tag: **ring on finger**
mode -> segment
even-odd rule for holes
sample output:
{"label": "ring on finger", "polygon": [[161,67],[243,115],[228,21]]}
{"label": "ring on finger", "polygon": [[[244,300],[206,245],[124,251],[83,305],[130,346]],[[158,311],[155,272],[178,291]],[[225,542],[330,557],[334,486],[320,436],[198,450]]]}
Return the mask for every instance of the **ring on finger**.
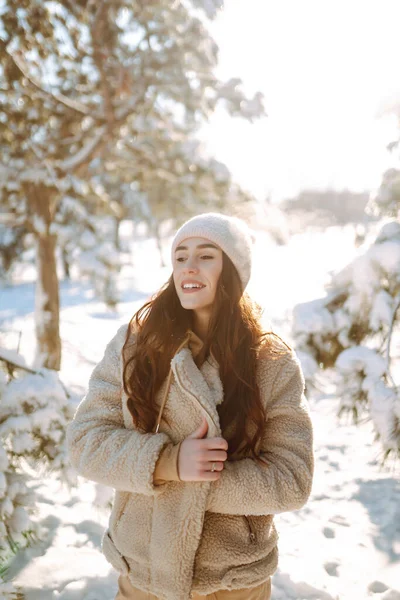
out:
{"label": "ring on finger", "polygon": [[215,467],[216,463],[214,461],[212,464],[211,471],[214,472],[215,471]]}

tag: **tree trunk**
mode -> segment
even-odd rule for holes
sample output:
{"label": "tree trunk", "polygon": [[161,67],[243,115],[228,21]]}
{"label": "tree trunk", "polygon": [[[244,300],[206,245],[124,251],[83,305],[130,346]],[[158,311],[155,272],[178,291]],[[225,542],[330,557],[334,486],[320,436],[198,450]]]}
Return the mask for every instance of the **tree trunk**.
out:
{"label": "tree trunk", "polygon": [[36,353],[34,364],[34,368],[43,367],[56,370],[60,370],[61,358],[61,343],[59,329],[59,285],[56,267],[56,245],[57,239],[56,234],[51,232],[51,227],[55,213],[57,201],[58,190],[48,187],[43,184],[36,184],[30,183],[25,188],[27,194],[32,221],[32,225],[35,235],[37,247],[36,263],[37,267],[37,278],[35,296],[35,307]]}
{"label": "tree trunk", "polygon": [[118,217],[114,217],[114,240],[115,248],[119,251],[121,250],[120,237],[120,227],[121,221]]}
{"label": "tree trunk", "polygon": [[65,247],[61,249],[62,258],[62,262],[64,274],[64,278],[70,280],[70,266],[69,262],[68,253]]}
{"label": "tree trunk", "polygon": [[59,331],[59,287],[56,269],[55,249],[56,247],[56,236],[51,234],[37,236],[37,269],[38,273],[36,285],[35,302],[35,319],[37,346],[37,351],[35,359],[35,367],[43,366],[50,369],[59,370],[61,362],[61,343]]}

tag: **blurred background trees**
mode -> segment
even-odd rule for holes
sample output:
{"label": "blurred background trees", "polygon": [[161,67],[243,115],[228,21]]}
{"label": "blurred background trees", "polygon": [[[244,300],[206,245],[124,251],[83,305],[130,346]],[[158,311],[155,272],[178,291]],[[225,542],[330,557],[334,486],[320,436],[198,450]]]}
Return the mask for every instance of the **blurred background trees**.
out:
{"label": "blurred background trees", "polygon": [[219,81],[213,73],[218,59],[218,48],[207,28],[207,20],[214,18],[220,5],[217,0],[176,3],[103,0],[99,2],[75,3],[69,1],[5,0],[0,17],[1,86],[0,139],[2,153],[0,210],[12,232],[1,236],[3,276],[26,245],[34,244],[37,265],[36,308],[37,365],[59,370],[61,358],[57,258],[60,254],[65,276],[69,277],[71,262],[80,261],[80,272],[91,276],[98,291],[111,308],[119,301],[115,278],[119,263],[113,252],[119,246],[118,225],[124,217],[139,215],[145,218],[155,235],[164,219],[172,217],[178,223],[203,208],[221,210],[228,203],[250,200],[250,196],[235,185],[226,167],[203,153],[195,138],[197,130],[221,103],[231,115],[253,120],[264,113],[261,93],[247,99],[241,90],[241,80]]}

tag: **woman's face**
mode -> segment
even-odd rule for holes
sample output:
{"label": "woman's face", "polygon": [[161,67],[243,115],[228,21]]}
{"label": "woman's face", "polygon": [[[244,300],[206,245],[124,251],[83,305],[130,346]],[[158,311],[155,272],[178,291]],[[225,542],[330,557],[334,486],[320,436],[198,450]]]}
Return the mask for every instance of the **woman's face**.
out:
{"label": "woman's face", "polygon": [[173,259],[173,279],[177,293],[183,308],[202,312],[206,309],[211,312],[211,307],[215,297],[218,281],[222,271],[223,261],[222,250],[217,246],[205,238],[199,237],[191,237],[184,240],[176,249]]}

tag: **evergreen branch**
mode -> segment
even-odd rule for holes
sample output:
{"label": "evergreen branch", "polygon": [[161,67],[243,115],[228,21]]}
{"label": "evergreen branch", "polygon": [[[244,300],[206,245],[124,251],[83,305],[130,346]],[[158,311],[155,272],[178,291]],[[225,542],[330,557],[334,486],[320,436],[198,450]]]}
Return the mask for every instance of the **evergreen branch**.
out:
{"label": "evergreen branch", "polygon": [[89,163],[92,159],[94,151],[99,147],[101,143],[105,143],[104,139],[106,131],[106,126],[101,126],[91,140],[78,151],[77,153],[58,163],[58,165],[63,171],[67,172],[76,171],[80,167]]}
{"label": "evergreen branch", "polygon": [[21,60],[16,55],[9,52],[6,48],[6,43],[2,40],[0,40],[0,50],[5,52],[10,58],[15,66],[24,78],[34,87],[40,92],[50,97],[57,102],[58,102],[70,109],[86,116],[91,114],[91,110],[81,103],[70,99],[59,93],[54,93],[44,88],[32,77],[28,74]]}
{"label": "evergreen branch", "polygon": [[[102,125],[95,134],[91,140],[74,155],[58,163],[58,167],[67,172],[75,172],[83,167],[88,165],[93,158],[96,151],[100,151],[108,142],[107,131],[107,125]],[[112,131],[121,126],[135,109],[137,109],[140,102],[144,105],[147,100],[145,94],[147,86],[144,86],[143,92],[138,102],[137,98],[131,98],[124,107],[121,107],[116,113],[113,122]],[[144,116],[146,117],[150,112],[152,108],[151,102]],[[87,132],[84,133],[86,138]]]}

